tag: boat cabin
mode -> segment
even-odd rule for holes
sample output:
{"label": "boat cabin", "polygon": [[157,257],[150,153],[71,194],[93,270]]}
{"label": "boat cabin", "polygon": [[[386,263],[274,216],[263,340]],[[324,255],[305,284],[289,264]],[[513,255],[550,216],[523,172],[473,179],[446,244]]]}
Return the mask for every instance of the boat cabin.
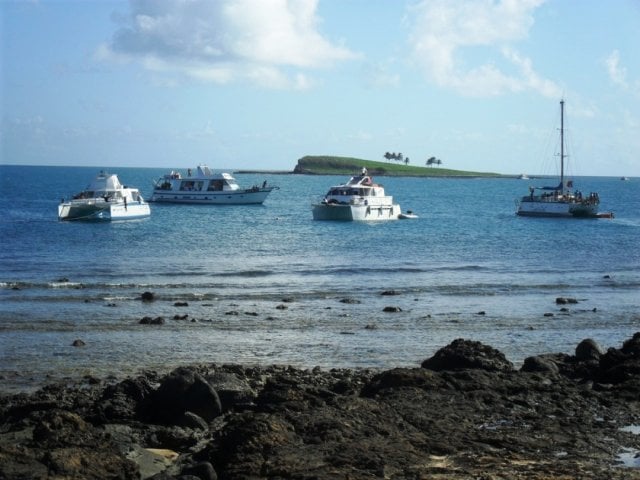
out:
{"label": "boat cabin", "polygon": [[116,174],[108,174],[102,171],[98,175],[85,190],[73,196],[73,200],[78,200],[98,198],[102,198],[107,201],[112,200],[120,200],[124,197],[122,192],[128,187],[122,185]]}
{"label": "boat cabin", "polygon": [[207,166],[202,165],[197,168],[195,177],[191,175],[190,168],[187,177],[183,177],[179,172],[172,172],[163,176],[157,183],[155,188],[158,190],[170,191],[193,192],[213,192],[234,191],[240,188],[235,179],[229,173],[215,173]]}
{"label": "boat cabin", "polygon": [[372,178],[364,172],[360,175],[351,177],[349,181],[345,184],[331,187],[325,197],[325,202],[332,203],[342,203],[367,202],[367,197],[385,197],[385,192],[383,186],[378,184],[374,183]]}

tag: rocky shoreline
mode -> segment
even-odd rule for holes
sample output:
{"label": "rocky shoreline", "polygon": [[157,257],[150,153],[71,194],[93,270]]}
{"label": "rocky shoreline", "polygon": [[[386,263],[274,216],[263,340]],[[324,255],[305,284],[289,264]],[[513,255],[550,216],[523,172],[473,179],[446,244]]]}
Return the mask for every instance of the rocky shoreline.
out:
{"label": "rocky shoreline", "polygon": [[576,347],[575,355],[551,354],[527,358],[519,370],[500,352],[479,342],[457,339],[417,367],[386,370],[303,370],[283,366],[199,365],[178,368],[167,375],[149,372],[121,381],[87,378],[75,385],[49,384],[33,394],[0,395],[0,479],[201,479],[513,479],[613,479],[640,479],[640,332],[619,347],[603,351],[593,340],[584,340]]}

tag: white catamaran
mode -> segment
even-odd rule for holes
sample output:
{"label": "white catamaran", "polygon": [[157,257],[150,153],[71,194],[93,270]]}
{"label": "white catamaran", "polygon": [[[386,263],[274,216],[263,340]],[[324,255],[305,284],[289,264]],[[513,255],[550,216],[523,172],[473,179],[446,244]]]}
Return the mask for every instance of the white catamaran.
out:
{"label": "white catamaran", "polygon": [[116,175],[101,171],[87,188],[68,201],[62,200],[58,207],[58,220],[76,220],[103,221],[137,219],[150,216],[150,207],[144,200],[138,189],[122,185]]}
{"label": "white catamaran", "polygon": [[599,214],[598,209],[600,201],[597,191],[585,194],[577,190],[572,191],[574,181],[565,179],[564,165],[566,156],[564,142],[564,100],[560,100],[560,117],[561,121],[560,134],[560,176],[559,183],[555,186],[529,187],[529,194],[522,197],[516,201],[517,208],[516,213],[521,216],[554,217],[585,217],[589,218],[602,217],[613,217],[610,213]]}

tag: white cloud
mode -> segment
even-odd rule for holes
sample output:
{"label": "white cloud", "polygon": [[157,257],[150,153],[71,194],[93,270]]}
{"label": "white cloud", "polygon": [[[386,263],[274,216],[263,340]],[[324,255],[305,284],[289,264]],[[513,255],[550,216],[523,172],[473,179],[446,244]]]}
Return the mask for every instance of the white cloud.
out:
{"label": "white cloud", "polygon": [[620,56],[618,50],[614,50],[605,60],[605,64],[610,78],[613,83],[618,85],[624,88],[628,88],[627,76],[627,72],[625,68],[620,65]]}
{"label": "white cloud", "polygon": [[356,54],[343,46],[334,44],[322,36],[318,29],[317,0],[179,0],[159,1],[131,0],[131,11],[128,17],[117,17],[123,24],[109,44],[101,45],[96,52],[97,58],[110,61],[136,61],[151,71],[178,73],[191,78],[222,84],[240,80],[248,81],[271,88],[307,89],[313,84],[303,72],[309,69],[327,68],[337,62],[357,58]]}
{"label": "white cloud", "polygon": [[621,64],[620,54],[618,50],[614,50],[604,61],[607,72],[612,83],[620,87],[624,90],[629,92],[636,97],[640,99],[640,79],[629,79],[627,69]]}
{"label": "white cloud", "polygon": [[[518,53],[513,47],[514,43],[527,37],[529,30],[534,22],[533,13],[545,0],[462,0],[458,1],[438,0],[423,0],[411,8],[413,27],[411,41],[414,57],[430,80],[443,87],[450,88],[469,96],[483,96],[528,90],[536,91],[545,96],[556,97],[561,90],[551,81],[542,77],[534,71],[531,60]],[[486,55],[475,65],[466,65],[472,55]]]}

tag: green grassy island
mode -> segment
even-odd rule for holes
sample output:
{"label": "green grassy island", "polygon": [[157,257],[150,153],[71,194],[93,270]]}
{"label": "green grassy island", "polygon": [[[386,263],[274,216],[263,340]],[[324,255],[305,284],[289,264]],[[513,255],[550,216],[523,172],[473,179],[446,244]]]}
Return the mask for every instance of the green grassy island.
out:
{"label": "green grassy island", "polygon": [[463,171],[436,167],[416,166],[386,162],[381,162],[348,157],[330,156],[306,156],[299,159],[293,173],[298,174],[309,174],[326,175],[330,174],[343,175],[352,175],[366,167],[370,175],[385,176],[407,176],[430,177],[512,177],[495,173]]}

